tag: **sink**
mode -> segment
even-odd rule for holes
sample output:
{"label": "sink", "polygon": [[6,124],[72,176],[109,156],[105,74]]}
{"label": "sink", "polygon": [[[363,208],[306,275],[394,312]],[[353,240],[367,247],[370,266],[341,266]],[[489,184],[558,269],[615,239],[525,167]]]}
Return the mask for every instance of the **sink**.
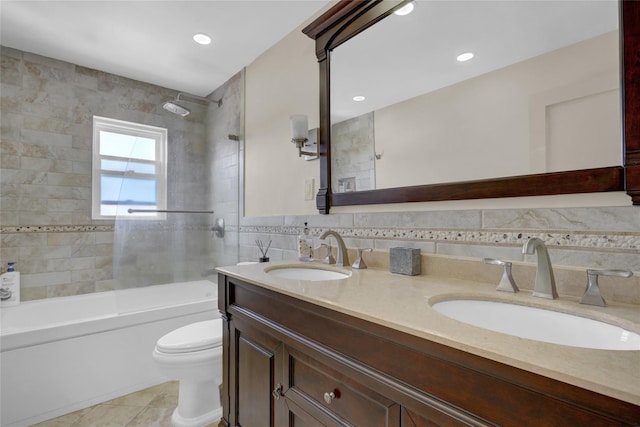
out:
{"label": "sink", "polygon": [[541,308],[533,307],[510,303],[483,300],[463,299],[457,299],[437,302],[432,304],[432,308],[438,312],[452,319],[471,325],[514,336],[543,342],[583,348],[614,350],[640,350],[640,335],[609,323]]}
{"label": "sink", "polygon": [[283,266],[275,266],[266,268],[265,272],[271,276],[289,279],[312,281],[320,281],[344,279],[350,277],[351,273],[344,271],[344,272],[318,266],[297,266],[285,265]]}

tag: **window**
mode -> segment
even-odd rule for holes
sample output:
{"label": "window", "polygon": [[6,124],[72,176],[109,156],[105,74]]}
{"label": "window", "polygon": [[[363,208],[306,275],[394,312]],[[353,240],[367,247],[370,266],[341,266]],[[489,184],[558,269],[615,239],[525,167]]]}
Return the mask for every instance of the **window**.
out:
{"label": "window", "polygon": [[118,215],[137,218],[162,219],[165,215],[157,213],[128,213],[128,209],[159,210],[166,210],[166,159],[167,129],[101,117],[93,116],[93,171],[92,194],[92,219],[113,219]]}

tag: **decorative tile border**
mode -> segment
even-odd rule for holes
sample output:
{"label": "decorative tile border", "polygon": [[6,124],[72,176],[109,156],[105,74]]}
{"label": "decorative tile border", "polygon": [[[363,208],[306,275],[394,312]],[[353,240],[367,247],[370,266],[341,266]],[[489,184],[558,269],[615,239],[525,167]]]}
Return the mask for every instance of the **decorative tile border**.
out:
{"label": "decorative tile border", "polygon": [[[542,239],[549,247],[609,250],[640,253],[640,233],[624,232],[580,232],[525,230],[506,231],[502,230],[468,230],[405,228],[387,228],[353,227],[347,228],[331,227],[344,237],[353,238],[442,242],[466,244],[483,244],[513,246],[522,245],[528,238],[535,237]],[[0,234],[21,233],[55,233],[78,232],[115,232],[120,225],[44,225],[42,226],[8,226],[0,227]],[[183,230],[211,231],[211,224],[181,224],[148,223],[138,224],[131,228],[136,231],[160,231]],[[250,233],[296,235],[301,234],[302,228],[295,226],[251,226],[245,225],[240,227],[240,233]],[[328,228],[310,227],[310,233],[317,237]]]}
{"label": "decorative tile border", "polygon": [[0,234],[35,233],[54,233],[87,232],[114,232],[121,229],[136,231],[161,231],[184,230],[211,231],[212,224],[177,224],[155,223],[137,223],[133,226],[123,225],[55,225],[29,226],[6,226],[0,227]]}
{"label": "decorative tile border", "polygon": [[19,233],[43,233],[60,232],[58,233],[67,232],[114,232],[114,225],[43,225],[41,226],[6,226],[0,227],[0,234]]}
{"label": "decorative tile border", "polygon": [[[622,232],[618,233],[604,232],[579,232],[530,230],[526,231],[484,230],[465,230],[402,228],[369,228],[365,227],[357,228],[345,228],[331,227],[343,237],[369,239],[404,240],[472,244],[480,244],[520,246],[529,238],[536,237],[542,239],[548,247],[610,250],[640,253],[640,233]],[[257,233],[297,235],[302,231],[302,227],[272,226],[245,226],[240,227],[240,233]],[[319,236],[327,228],[315,227],[310,227],[310,233],[315,236]]]}

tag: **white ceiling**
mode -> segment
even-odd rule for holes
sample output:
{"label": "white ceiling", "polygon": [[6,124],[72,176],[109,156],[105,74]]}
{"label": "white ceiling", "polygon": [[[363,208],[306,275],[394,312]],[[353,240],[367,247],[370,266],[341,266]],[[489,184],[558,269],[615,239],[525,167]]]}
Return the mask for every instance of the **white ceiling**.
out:
{"label": "white ceiling", "polygon": [[[205,97],[321,9],[328,5],[329,0],[236,0],[232,1],[214,0],[186,1],[121,0],[99,1],[86,0],[62,1],[0,0],[0,41],[2,45],[169,88]],[[191,38],[198,32],[207,33],[213,40],[209,46],[197,45]]]}

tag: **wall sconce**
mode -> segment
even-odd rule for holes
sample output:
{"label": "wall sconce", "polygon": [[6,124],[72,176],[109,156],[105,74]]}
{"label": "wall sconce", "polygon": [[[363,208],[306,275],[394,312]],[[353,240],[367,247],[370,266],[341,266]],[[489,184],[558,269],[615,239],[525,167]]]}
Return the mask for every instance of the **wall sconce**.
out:
{"label": "wall sconce", "polygon": [[310,160],[319,157],[319,147],[317,143],[317,130],[315,129],[309,131],[308,126],[308,119],[306,115],[295,114],[290,117],[291,129],[292,139],[291,137],[291,142],[295,144],[299,152],[299,157],[305,155],[305,160]]}

